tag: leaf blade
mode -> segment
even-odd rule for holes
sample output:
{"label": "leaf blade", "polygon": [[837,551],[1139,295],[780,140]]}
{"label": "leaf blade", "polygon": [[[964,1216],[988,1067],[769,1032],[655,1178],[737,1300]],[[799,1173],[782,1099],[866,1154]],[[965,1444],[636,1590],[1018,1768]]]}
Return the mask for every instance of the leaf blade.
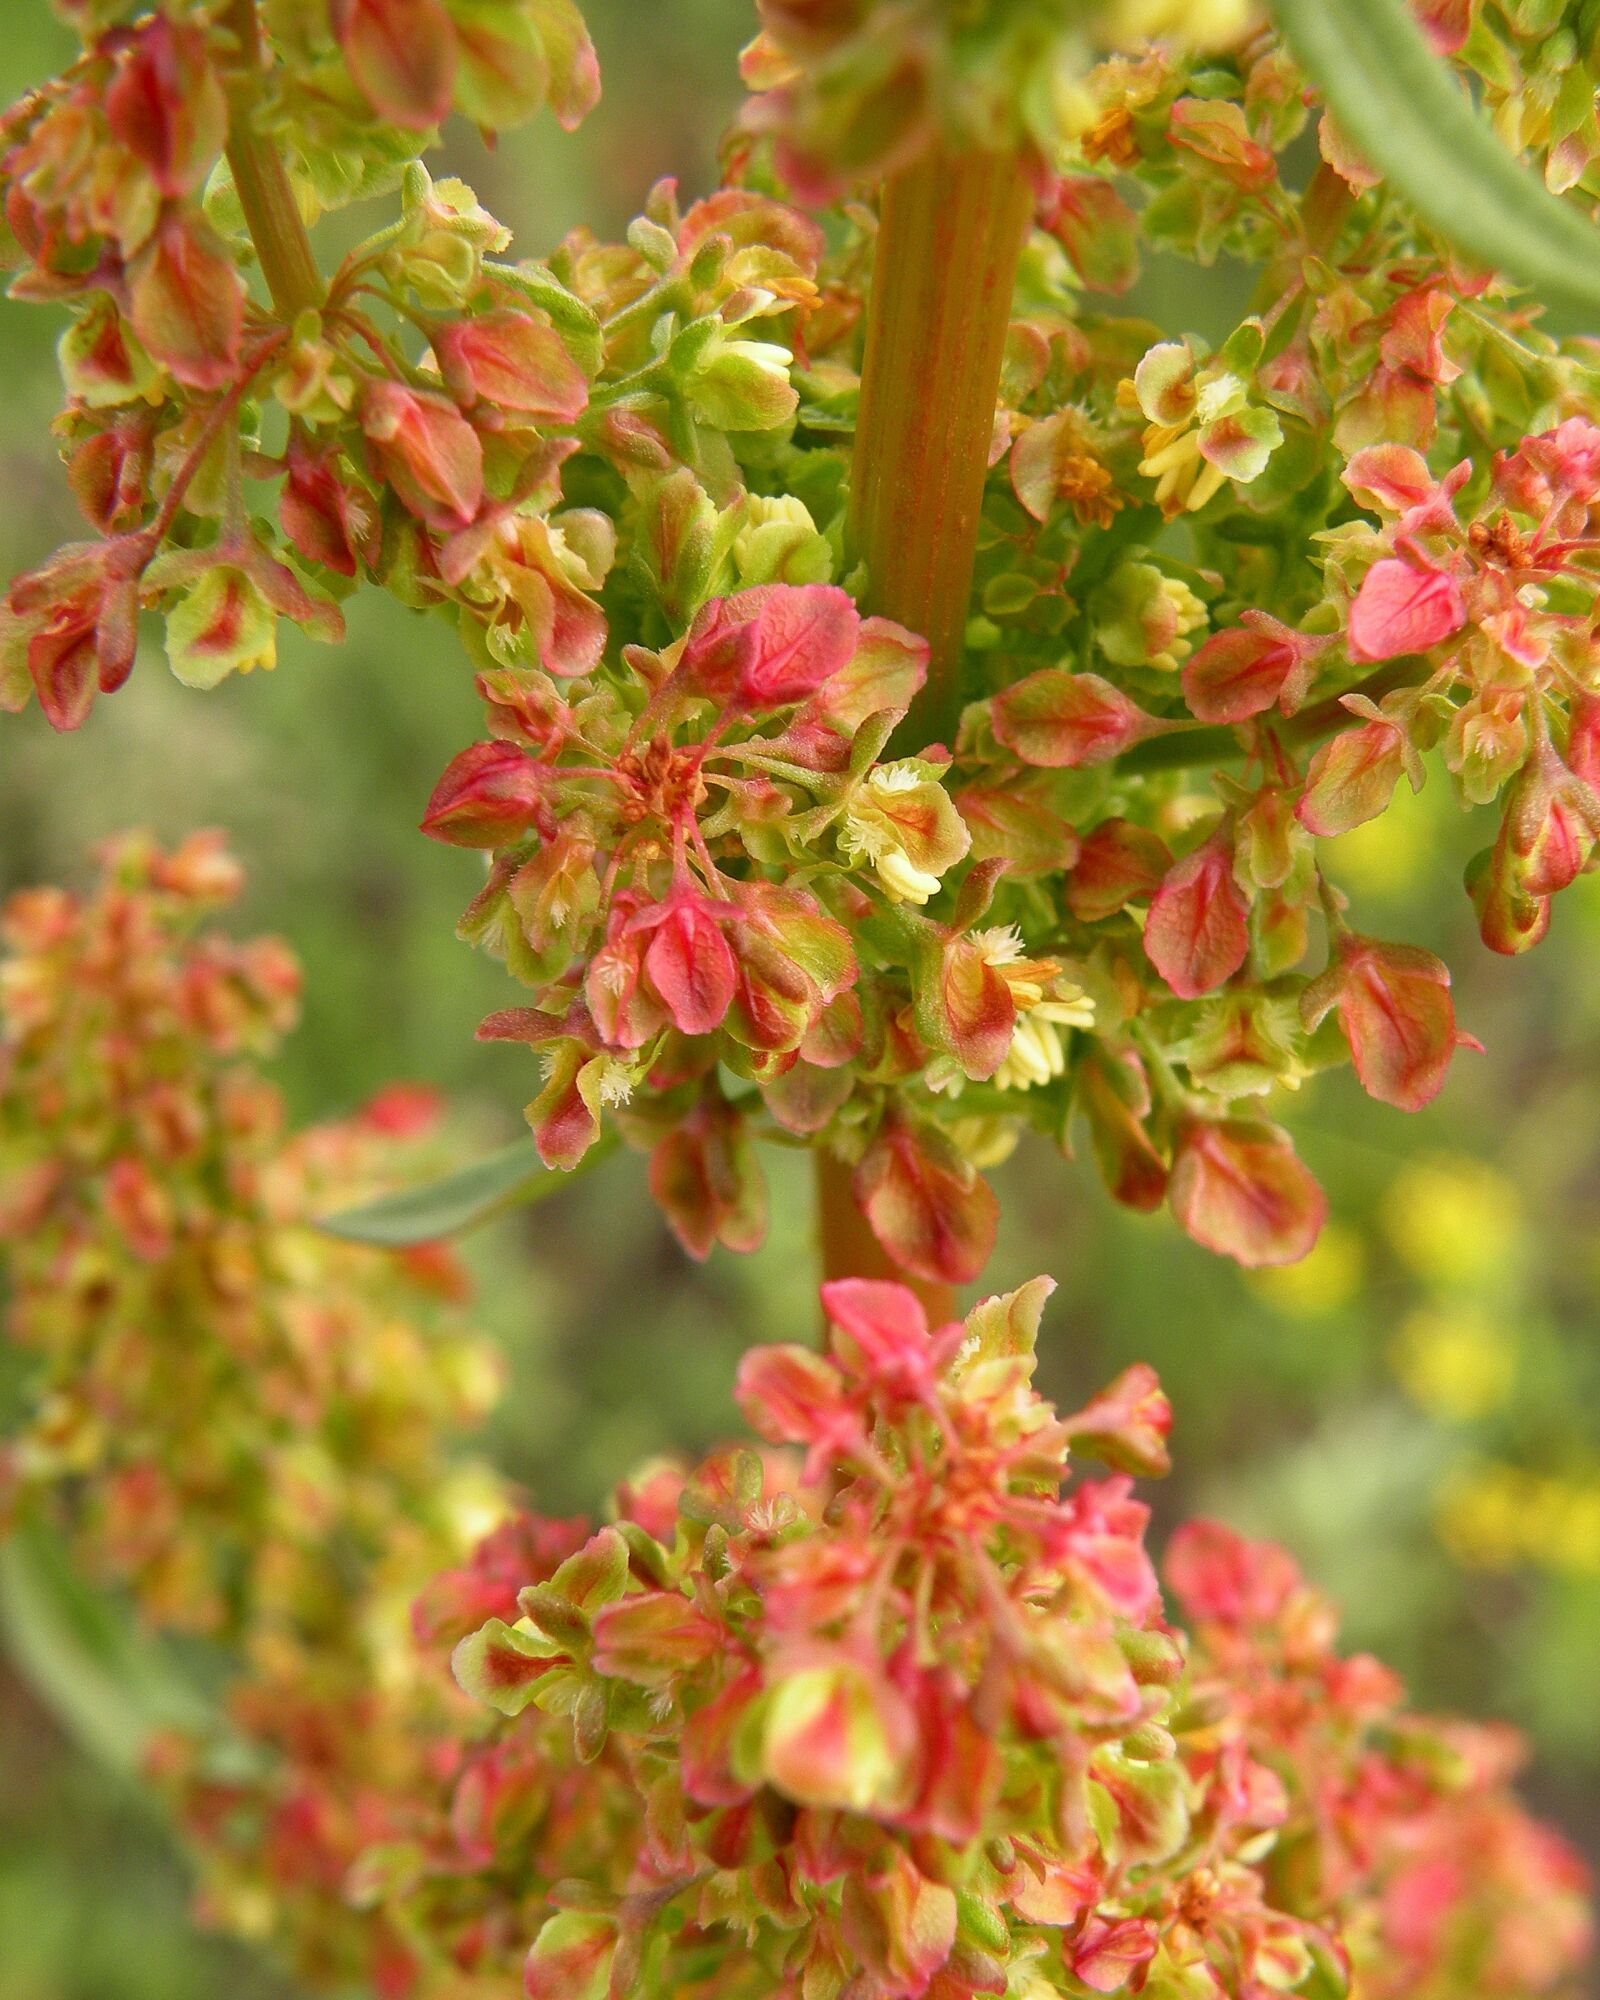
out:
{"label": "leaf blade", "polygon": [[589,1150],[579,1168],[557,1173],[544,1165],[531,1138],[515,1142],[434,1181],[318,1218],[317,1227],[325,1234],[371,1247],[403,1249],[456,1236],[481,1226],[508,1210],[545,1199],[616,1149],[616,1134],[604,1134]]}
{"label": "leaf blade", "polygon": [[1294,54],[1321,91],[1344,136],[1441,237],[1470,259],[1524,283],[1547,301],[1593,312],[1600,308],[1600,233],[1504,147],[1431,47],[1401,0],[1272,0],[1272,9]]}
{"label": "leaf blade", "polygon": [[151,1741],[164,1727],[207,1736],[216,1732],[219,1717],[178,1666],[110,1597],[92,1590],[75,1574],[61,1542],[38,1521],[21,1524],[0,1547],[0,1629],[13,1662],[69,1734],[106,1768],[133,1775],[140,1769]]}

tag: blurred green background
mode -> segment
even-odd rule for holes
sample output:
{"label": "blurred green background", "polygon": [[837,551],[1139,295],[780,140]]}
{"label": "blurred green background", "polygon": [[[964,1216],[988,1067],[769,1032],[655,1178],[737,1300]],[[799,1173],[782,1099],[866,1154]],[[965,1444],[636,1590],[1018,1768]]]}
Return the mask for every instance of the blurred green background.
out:
{"label": "blurred green background", "polygon": [[[1284,1540],[1345,1607],[1347,1637],[1404,1669],[1419,1703],[1511,1717],[1530,1734],[1536,1800],[1594,1854],[1600,1839],[1600,978],[1600,891],[1586,883],[1561,900],[1550,940],[1524,963],[1494,961],[1478,944],[1458,872],[1485,832],[1465,825],[1441,782],[1332,851],[1370,931],[1429,943],[1456,968],[1460,1017],[1490,1053],[1461,1057],[1442,1100],[1412,1120],[1368,1103],[1344,1074],[1307,1087],[1292,1119],[1304,1153],[1330,1189],[1336,1219],[1306,1266],[1253,1280],[1204,1255],[1168,1225],[1114,1212],[1089,1169],[1028,1151],[1000,1175],[1006,1219],[990,1287],[1048,1270],[1061,1282],[1045,1331],[1044,1386],[1067,1399],[1140,1357],[1157,1365],[1175,1402],[1177,1475],[1152,1496],[1160,1524],[1201,1509]],[[525,1053],[473,1044],[474,1023],[508,996],[503,976],[451,934],[475,881],[475,857],[423,841],[415,823],[445,759],[478,732],[470,673],[445,630],[363,597],[339,652],[288,641],[279,671],[193,695],[151,658],[75,739],[55,739],[35,712],[0,725],[0,886],[82,876],[86,847],[116,827],[224,825],[251,876],[242,925],[284,933],[308,968],[306,1016],[277,1072],[299,1118],[341,1111],[393,1077],[444,1087],[474,1144],[512,1136],[533,1076]],[[807,1337],[815,1316],[803,1159],[773,1157],[773,1232],[758,1256],[688,1266],[646,1199],[641,1162],[618,1158],[562,1198],[475,1241],[484,1319],[512,1358],[512,1384],[493,1441],[502,1459],[552,1511],[589,1504],[631,1463],[661,1446],[700,1444],[731,1428],[733,1358],[754,1339]],[[272,1970],[186,1927],[184,1872],[140,1799],[84,1762],[0,1664],[0,2000],[209,2000],[282,1994]],[[587,0],[607,84],[603,109],[572,139],[543,125],[490,153],[459,143],[448,162],[536,255],[577,222],[618,232],[660,173],[676,172],[690,197],[712,185],[715,135],[738,99],[734,55],[750,19],[743,0]],[[49,313],[0,303],[7,404],[0,447],[0,567],[12,574],[79,529],[47,433],[57,397]],[[0,87],[7,100],[55,66],[65,42],[42,0],[8,0],[0,44]],[[1176,327],[1226,321],[1231,275],[1181,271],[1148,279],[1140,304]]]}

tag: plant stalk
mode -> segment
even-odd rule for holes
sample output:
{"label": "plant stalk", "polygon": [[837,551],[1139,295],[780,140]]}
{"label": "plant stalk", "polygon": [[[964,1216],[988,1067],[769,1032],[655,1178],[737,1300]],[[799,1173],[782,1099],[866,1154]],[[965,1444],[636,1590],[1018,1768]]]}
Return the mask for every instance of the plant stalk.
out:
{"label": "plant stalk", "polygon": [[[926,637],[931,648],[927,683],[895,736],[897,745],[913,751],[953,741],[961,707],[960,673],[979,523],[1018,262],[1033,207],[1031,186],[1016,152],[936,148],[886,181],[869,303],[852,487],[852,527],[867,573],[865,607]],[[907,1278],[880,1245],[854,1199],[851,1169],[824,1150],[816,1155],[817,1210],[824,1275],[889,1278],[911,1285],[936,1325],[959,1316],[954,1287]]]}
{"label": "plant stalk", "polygon": [[852,1168],[824,1148],[815,1153],[815,1179],[821,1262],[824,1278],[855,1277],[891,1280],[907,1287],[921,1299],[931,1326],[943,1325],[961,1316],[954,1286],[912,1277],[894,1262],[878,1241],[854,1197]]}
{"label": "plant stalk", "polygon": [[853,474],[853,522],[856,544],[867,570],[866,607],[925,636],[930,646],[929,679],[896,736],[910,750],[953,740],[961,706],[960,671],[980,516],[1017,267],[1033,205],[1032,190],[1017,153],[936,148],[885,183],[870,296]]}
{"label": "plant stalk", "polygon": [[224,21],[239,44],[235,64],[227,78],[230,116],[226,155],[267,288],[279,316],[290,325],[302,311],[320,309],[327,294],[281,158],[274,144],[257,132],[254,122],[262,55],[256,0],[232,0]]}

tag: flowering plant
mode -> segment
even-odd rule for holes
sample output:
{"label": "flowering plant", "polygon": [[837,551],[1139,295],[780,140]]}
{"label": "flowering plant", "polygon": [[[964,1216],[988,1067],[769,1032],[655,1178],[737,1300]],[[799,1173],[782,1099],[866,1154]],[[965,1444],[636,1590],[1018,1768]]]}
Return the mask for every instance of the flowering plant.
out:
{"label": "flowering plant", "polygon": [[[1345,42],[1302,0],[1259,20],[1244,0],[763,0],[721,188],[687,204],[668,180],[617,245],[577,232],[532,264],[460,180],[433,180],[421,158],[453,111],[492,135],[547,106],[571,125],[598,97],[595,53],[569,0],[60,0],[84,52],[0,127],[12,289],[69,308],[60,433],[88,538],[13,583],[0,616],[0,703],[76,729],[134,668],[141,615],[159,614],[173,672],[197,689],[275,661],[279,619],[331,641],[360,583],[456,629],[486,718],[419,807],[426,834],[485,859],[461,926],[526,991],[478,1031],[539,1053],[529,1120],[542,1167],[575,1172],[612,1128],[649,1155],[650,1189],[692,1255],[759,1242],[767,1203],[758,1140],[815,1156],[833,1350],[752,1356],[741,1382],[757,1430],[805,1463],[736,1455],[627,1489],[616,1525],[585,1541],[524,1522],[422,1601],[422,1652],[459,1624],[467,1689],[562,1721],[478,1740],[424,1658],[336,1630],[337,1567],[281,1555],[285,1511],[350,1539],[374,1613],[455,1553],[432,1434],[479,1400],[462,1353],[394,1325],[383,1364],[360,1254],[300,1244],[307,1216],[369,1194],[371,1139],[404,1137],[416,1107],[390,1098],[358,1128],[285,1143],[258,1083],[216,1067],[276,1024],[290,983],[272,952],[174,954],[167,926],[227,885],[214,849],[123,850],[89,912],[44,893],[17,909],[3,1087],[19,1337],[45,1356],[46,1390],[6,1469],[16,1493],[65,1480],[68,1518],[154,1617],[208,1629],[247,1659],[239,1715],[276,1761],[236,1783],[167,1748],[203,1840],[228,1851],[242,1794],[269,1798],[241,1846],[318,1976],[486,1981],[540,1907],[529,1991],[857,1994],[1338,1992],[1353,1962],[1366,1990],[1543,1991],[1563,1978],[1580,1933],[1571,1867],[1502,1797],[1497,1744],[1401,1721],[1387,1676],[1331,1657],[1326,1616],[1280,1559],[1197,1529],[1175,1544],[1173,1584],[1198,1626],[1191,1655],[1167,1625],[1124,1484],[1058,1489],[1072,1437],[1142,1472],[1164,1462],[1165,1402],[1136,1374],[1063,1424],[1027,1388],[1037,1291],[955,1312],[995,1242],[994,1168],[1027,1133],[1090,1149],[1112,1195],[1251,1267],[1304,1257],[1326,1209],[1275,1108],[1314,1072],[1347,1060],[1372,1098],[1419,1111],[1465,1044],[1441,960],[1357,928],[1324,851],[1436,767],[1494,827],[1466,882],[1490,948],[1525,951],[1600,840],[1600,655],[1595,652],[1600,385],[1590,340],[1547,332],[1519,278],[1593,307],[1595,282],[1568,269],[1600,171],[1586,10],[1555,37],[1540,5],[1340,0]],[[1118,311],[1147,251],[1248,268],[1254,288],[1216,340]],[[214,1431],[182,1479],[160,1344],[188,1325]],[[327,212],[374,197],[391,215],[326,269],[309,233]],[[450,1291],[439,1209],[412,1198],[411,1281]],[[1543,171],[1542,190],[1478,123],[1450,69],[1481,78],[1498,127]],[[1452,140],[1483,188],[1459,226],[1434,172]],[[1558,1906],[1533,1939],[1501,1910],[1530,1889]],[[345,1760],[352,1789],[333,1806],[303,1775]],[[238,1394],[243,1357],[271,1379],[261,1404]]]}
{"label": "flowering plant", "polygon": [[[412,1134],[425,1107],[392,1095],[351,1126],[286,1137],[249,1059],[282,1021],[295,973],[275,944],[238,947],[196,924],[237,886],[221,850],[199,839],[170,855],[124,842],[91,901],[33,891],[7,912],[3,1118],[7,1204],[31,1208],[10,1261],[13,1332],[42,1358],[33,1425],[8,1447],[12,1509],[65,1530],[83,1562],[132,1593],[149,1627],[203,1632],[219,1651],[221,1703],[145,1718],[143,1754],[189,1830],[211,1920],[277,1941],[314,1981],[365,1980],[389,1996],[504,1992],[524,1954],[530,1995],[673,1992],[933,1994],[1139,1992],[1185,1996],[1363,1992],[1522,1995],[1561,1991],[1587,1934],[1579,1865],[1505,1793],[1515,1748],[1504,1734],[1406,1716],[1397,1680],[1371,1659],[1337,1657],[1332,1615],[1281,1551],[1193,1522],[1170,1541],[1167,1583],[1188,1633],[1165,1610],[1132,1480],[1166,1471],[1171,1411],[1151,1370],[1137,1365],[1066,1417],[1031,1386],[1045,1279],[936,1329],[905,1287],[855,1278],[824,1286],[829,1346],[753,1348],[740,1368],[737,1396],[763,1447],[723,1449],[694,1469],[656,1461],[617,1489],[609,1527],[533,1517],[485,1467],[441,1461],[439,1445],[483,1359],[460,1341],[450,1267],[413,1250],[394,1267],[307,1230],[327,1176],[362,1176],[372,1148]],[[1110,1472],[1068,1485],[1081,1456]]]}

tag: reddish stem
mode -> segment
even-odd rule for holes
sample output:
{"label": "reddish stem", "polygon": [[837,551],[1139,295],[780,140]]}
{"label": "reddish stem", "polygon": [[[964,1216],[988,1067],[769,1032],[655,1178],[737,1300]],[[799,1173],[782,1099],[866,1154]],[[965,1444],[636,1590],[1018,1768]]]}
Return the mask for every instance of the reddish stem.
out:
{"label": "reddish stem", "polygon": [[1032,189],[1017,153],[936,148],[886,182],[870,298],[853,479],[855,537],[868,571],[867,607],[927,637],[931,651],[928,681],[899,734],[909,747],[952,741],[961,706],[960,669],[982,498],[992,442],[1001,370],[1018,262],[1033,206]]}
{"label": "reddish stem", "polygon": [[[983,491],[986,480],[1017,266],[1033,207],[1032,190],[1017,153],[936,147],[885,183],[869,304],[853,476],[853,528],[868,574],[865,607],[927,637],[930,647],[929,679],[896,736],[909,749],[953,740],[961,706],[960,672]],[[882,1248],[854,1197],[851,1169],[824,1150],[816,1155],[818,1222],[824,1274],[895,1279],[916,1291],[935,1325],[959,1316],[954,1287],[910,1278]]]}
{"label": "reddish stem", "polygon": [[206,415],[198,436],[174,475],[155,519],[141,533],[147,537],[153,550],[171,528],[188,490],[224,424],[233,415],[259,373],[284,344],[288,336],[284,330],[268,337],[246,363],[244,371]]}
{"label": "reddish stem", "polygon": [[961,1316],[954,1286],[913,1278],[890,1258],[875,1236],[856,1199],[853,1188],[853,1170],[825,1148],[815,1153],[818,1227],[822,1268],[825,1278],[849,1276],[892,1280],[910,1288],[922,1301],[932,1326],[943,1325]]}

